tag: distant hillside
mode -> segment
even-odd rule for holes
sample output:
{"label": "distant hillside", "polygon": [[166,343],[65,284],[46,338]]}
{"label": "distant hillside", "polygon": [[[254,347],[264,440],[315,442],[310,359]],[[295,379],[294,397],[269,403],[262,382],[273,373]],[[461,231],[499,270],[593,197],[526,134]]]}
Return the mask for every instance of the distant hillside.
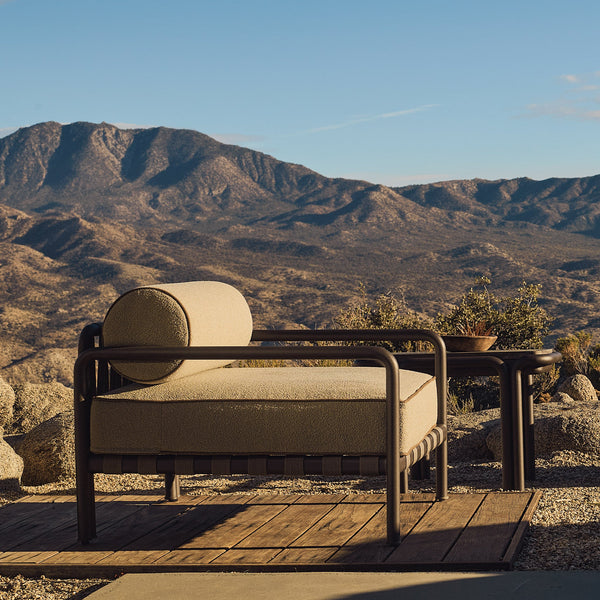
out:
{"label": "distant hillside", "polygon": [[257,326],[329,326],[339,309],[355,298],[361,281],[372,296],[389,290],[405,298],[409,307],[431,315],[449,305],[481,273],[491,276],[495,291],[513,291],[523,281],[543,284],[543,302],[556,319],[556,333],[582,328],[600,332],[600,221],[598,215],[600,176],[572,179],[482,181],[453,181],[427,185],[392,188],[368,182],[326,178],[308,169],[245,148],[223,144],[198,132],[163,128],[122,130],[108,124],[76,123],[62,126],[51,122],[24,128],[0,140],[0,375],[14,380],[70,380],[77,336],[84,323],[100,319],[118,294],[138,284],[195,279],[218,279],[237,285],[249,299]]}

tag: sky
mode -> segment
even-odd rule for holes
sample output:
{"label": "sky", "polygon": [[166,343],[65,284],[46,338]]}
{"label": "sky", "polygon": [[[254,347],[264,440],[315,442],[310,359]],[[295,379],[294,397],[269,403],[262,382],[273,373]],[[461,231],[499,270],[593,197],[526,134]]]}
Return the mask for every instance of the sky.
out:
{"label": "sky", "polygon": [[224,142],[259,150],[283,161],[302,164],[326,176],[359,179],[395,186],[455,179],[488,179],[576,177],[600,174],[600,2],[596,0],[408,0],[0,0],[0,138],[20,128],[42,122],[104,121],[123,127],[162,126],[197,130]]}

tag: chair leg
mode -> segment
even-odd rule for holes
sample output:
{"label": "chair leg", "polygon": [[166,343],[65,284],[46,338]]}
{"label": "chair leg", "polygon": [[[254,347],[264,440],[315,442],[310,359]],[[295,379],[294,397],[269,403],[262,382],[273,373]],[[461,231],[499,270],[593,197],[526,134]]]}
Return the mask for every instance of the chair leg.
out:
{"label": "chair leg", "polygon": [[409,489],[409,485],[408,480],[409,473],[408,470],[405,470],[401,472],[400,481],[400,493],[408,493]]}
{"label": "chair leg", "polygon": [[430,457],[428,453],[426,456],[411,466],[410,474],[413,479],[418,480],[422,480],[429,479],[430,475]]}
{"label": "chair leg", "polygon": [[180,494],[180,480],[178,475],[171,473],[167,473],[165,476],[165,499],[169,501],[178,501]]}
{"label": "chair leg", "polygon": [[87,544],[96,537],[95,493],[94,488],[94,474],[89,472],[81,473],[78,470],[77,477],[77,505],[78,527],[78,538],[81,544]]}
{"label": "chair leg", "polygon": [[436,500],[444,500],[448,499],[448,468],[447,445],[447,440],[445,439],[440,446],[436,447]]}

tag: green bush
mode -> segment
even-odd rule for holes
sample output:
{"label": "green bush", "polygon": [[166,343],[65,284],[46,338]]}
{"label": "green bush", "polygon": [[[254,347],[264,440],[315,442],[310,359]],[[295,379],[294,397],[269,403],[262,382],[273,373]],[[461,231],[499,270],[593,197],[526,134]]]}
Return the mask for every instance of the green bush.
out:
{"label": "green bush", "polygon": [[561,377],[566,377],[577,374],[581,374],[585,375],[589,378],[596,389],[600,389],[600,344],[596,344],[592,345],[592,334],[580,331],[557,340],[555,345],[555,349],[562,353],[563,359],[560,368],[560,373]]}
{"label": "green bush", "polygon": [[[372,304],[368,299],[365,287],[361,284],[359,288],[360,300],[339,312],[334,321],[336,326],[343,329],[409,329],[413,328],[433,329],[433,322],[429,319],[418,314],[408,309],[404,300],[399,300],[390,293],[380,294]],[[421,351],[431,347],[425,343],[408,341],[400,343],[384,342],[380,345],[393,352]]]}
{"label": "green bush", "polygon": [[471,335],[496,335],[498,338],[494,347],[498,349],[515,349],[542,348],[542,338],[549,333],[549,326],[552,320],[547,313],[537,302],[542,286],[523,283],[517,290],[517,294],[510,296],[497,296],[489,291],[488,286],[491,282],[487,277],[481,277],[476,280],[475,285],[466,291],[460,299],[458,304],[447,313],[436,315],[435,328],[441,333]]}
{"label": "green bush", "polygon": [[[508,349],[541,348],[543,336],[547,335],[552,320],[545,310],[537,303],[542,286],[523,283],[514,295],[497,296],[488,289],[490,281],[487,277],[480,277],[475,281],[474,286],[465,291],[455,306],[445,313],[439,313],[434,320],[418,314],[407,307],[405,302],[388,293],[379,295],[373,303],[368,300],[364,285],[359,286],[360,300],[341,311],[335,319],[336,326],[347,329],[358,328],[418,328],[431,329],[441,334],[470,335],[497,335],[496,349]],[[478,410],[498,406],[498,384],[495,378],[452,378],[449,383],[450,406],[453,412],[463,412],[474,409]],[[427,343],[406,342],[400,344],[384,343],[380,344],[393,352],[422,351],[431,348]],[[545,391],[553,384],[547,378],[536,387]],[[600,366],[600,349],[596,358]]]}

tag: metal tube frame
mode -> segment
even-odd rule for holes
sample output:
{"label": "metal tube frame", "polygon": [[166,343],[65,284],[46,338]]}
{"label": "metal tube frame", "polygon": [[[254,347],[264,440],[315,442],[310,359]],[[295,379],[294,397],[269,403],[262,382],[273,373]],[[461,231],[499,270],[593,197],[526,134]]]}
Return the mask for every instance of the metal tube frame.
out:
{"label": "metal tube frame", "polygon": [[[96,364],[105,361],[145,361],[154,362],[178,360],[211,359],[258,359],[268,360],[291,359],[322,359],[372,360],[386,368],[387,539],[389,544],[396,545],[400,542],[400,497],[403,474],[400,469],[399,432],[399,373],[398,364],[393,354],[382,347],[366,346],[264,347],[150,347],[94,348],[93,337],[99,335],[98,325],[93,325],[83,330],[80,342],[80,353],[74,366],[74,388],[78,522],[79,540],[86,544],[96,535],[94,488],[94,474],[89,470],[90,426],[90,403],[96,391]],[[441,337],[433,331],[415,330],[271,330],[254,331],[253,341],[302,341],[313,342],[384,341],[424,340],[433,343],[435,351],[435,369],[438,405],[437,424],[444,430],[444,438],[436,450],[436,492],[438,501],[448,498],[446,419],[447,378],[445,345]],[[167,480],[171,488],[167,493],[175,493],[176,482]]]}

